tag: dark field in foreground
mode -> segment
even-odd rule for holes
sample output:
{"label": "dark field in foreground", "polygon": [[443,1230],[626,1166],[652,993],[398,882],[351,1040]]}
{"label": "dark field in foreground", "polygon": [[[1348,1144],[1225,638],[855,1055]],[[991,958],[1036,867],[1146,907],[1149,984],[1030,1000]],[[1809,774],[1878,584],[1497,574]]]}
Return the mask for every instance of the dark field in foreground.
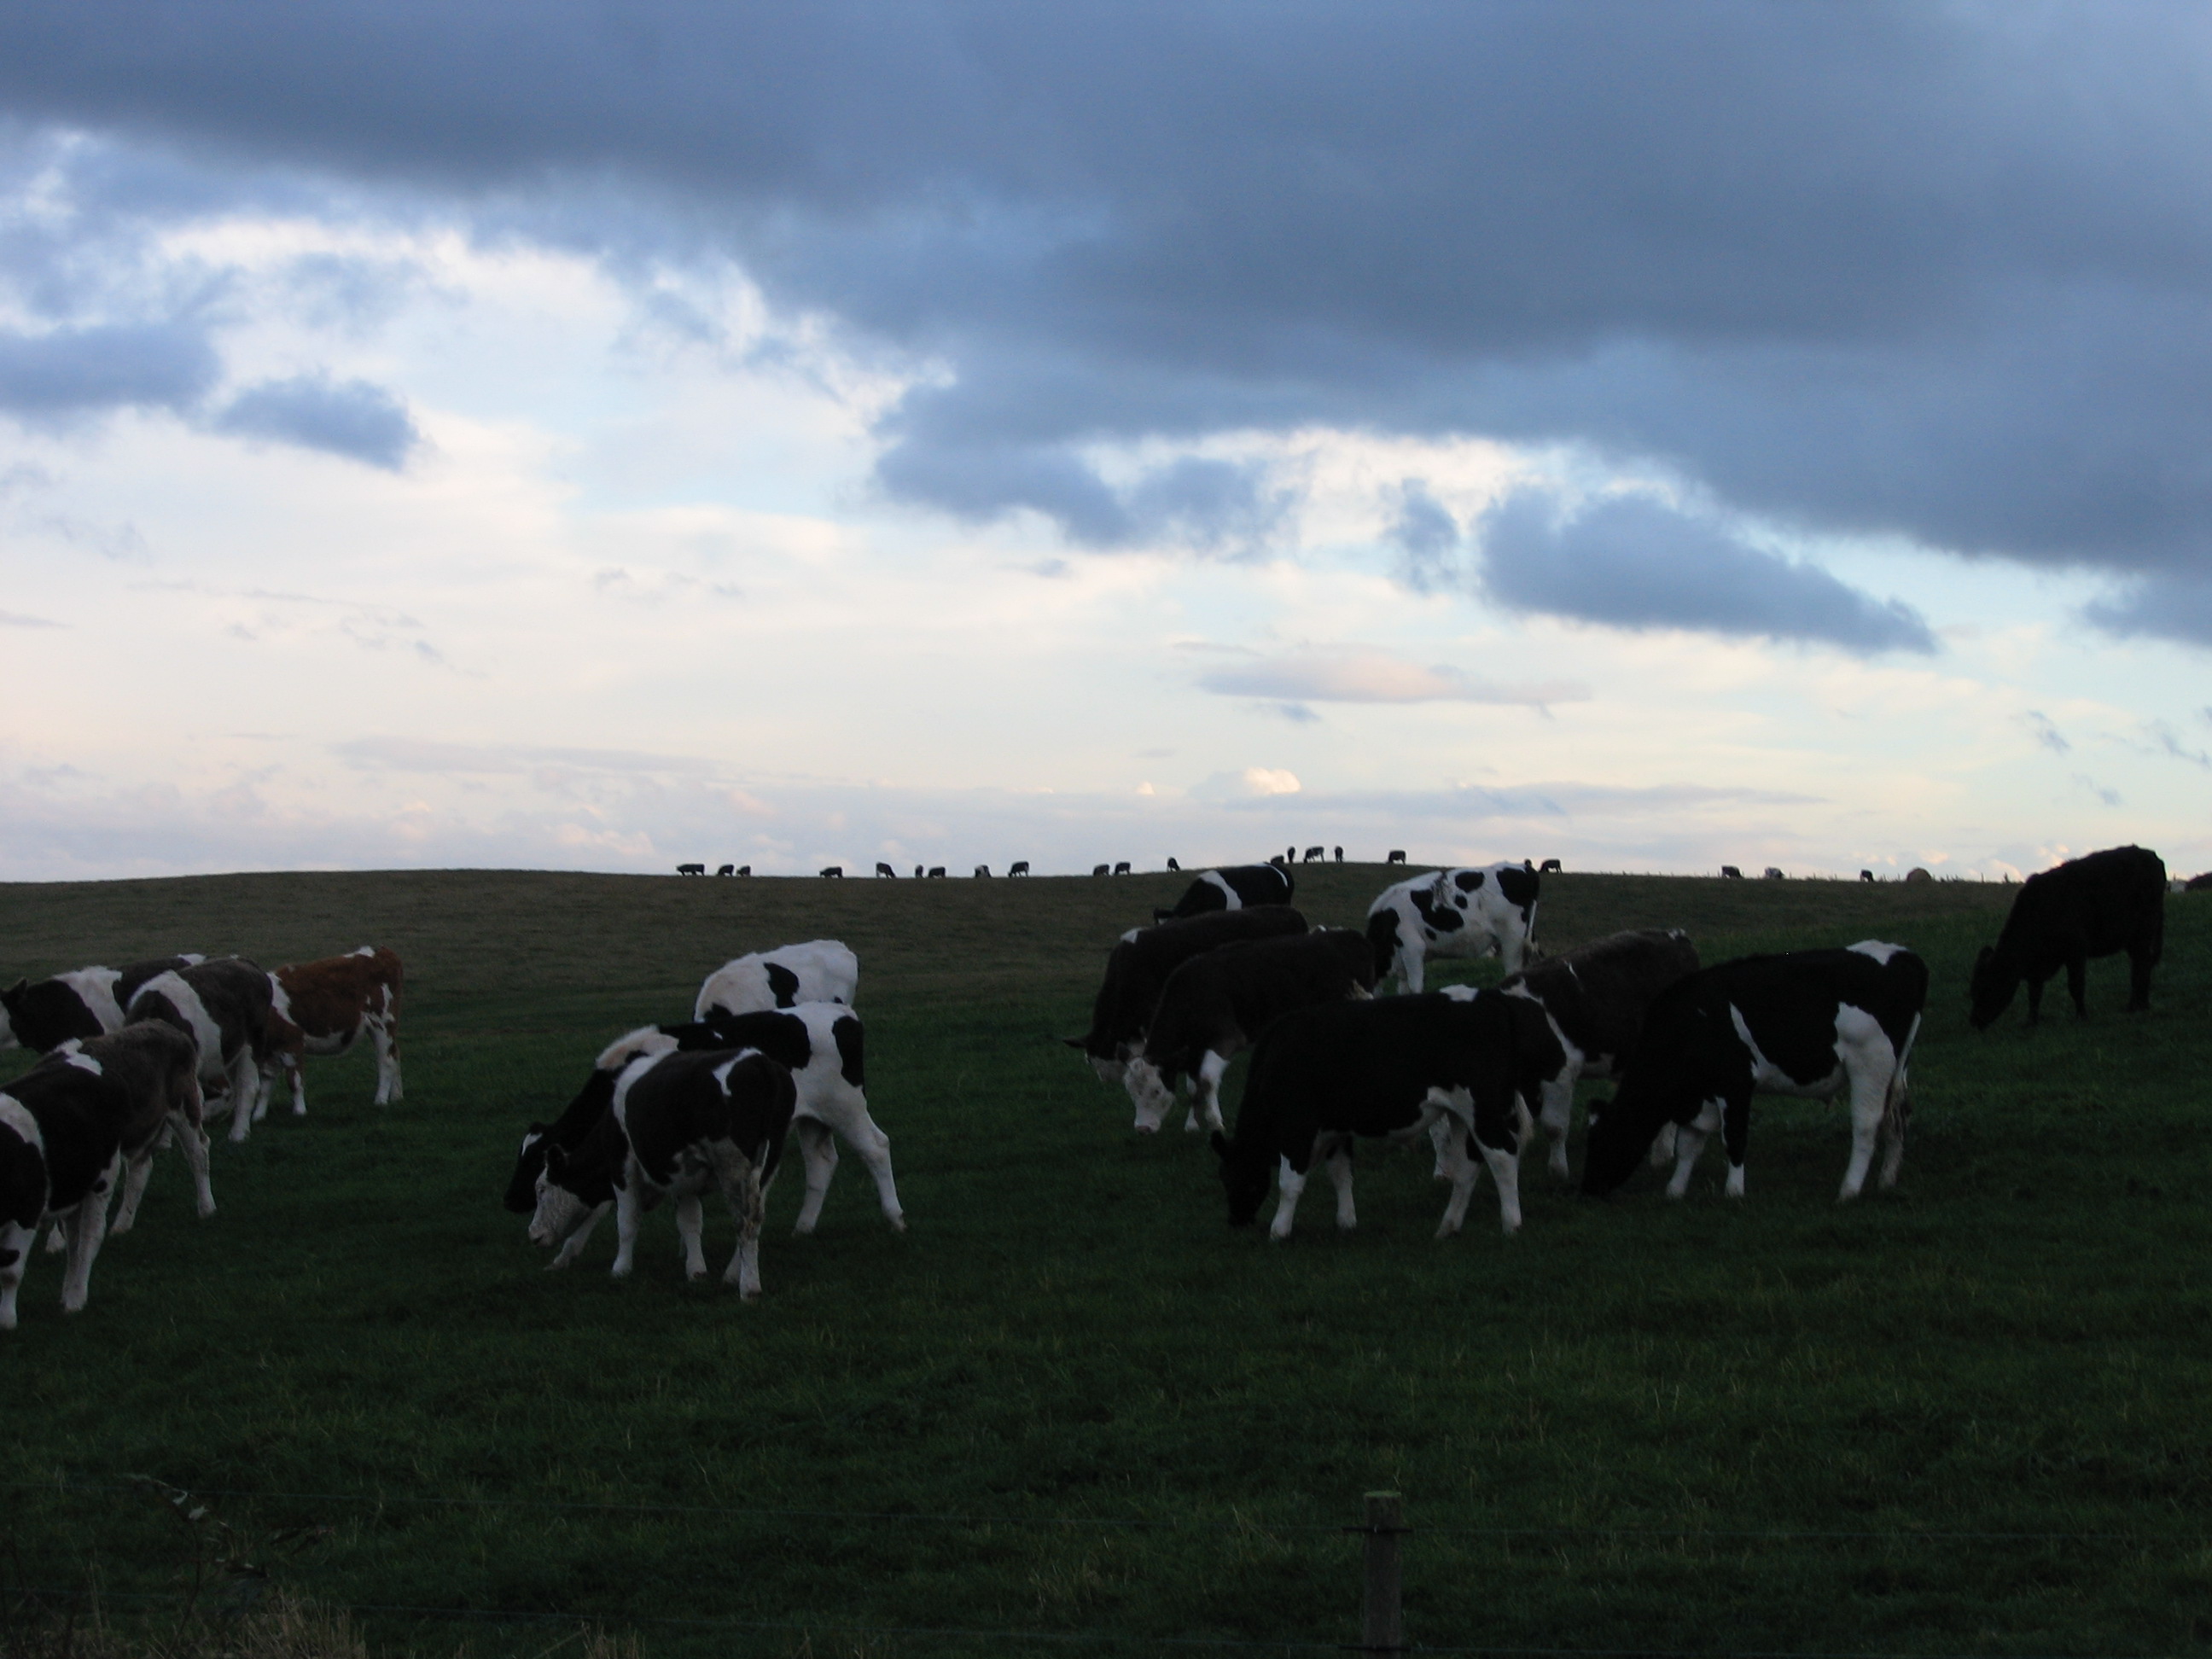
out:
{"label": "dark field in foreground", "polygon": [[[875,884],[444,872],[276,876],[0,888],[5,976],[186,948],[286,961],[379,941],[407,959],[406,1101],[380,1111],[366,1054],[309,1066],[310,1118],[272,1117],[216,1161],[218,1216],[194,1223],[180,1162],[162,1162],[138,1229],[102,1251],[86,1313],[62,1319],[58,1258],[35,1257],[0,1363],[9,1381],[7,1572],[31,1588],[99,1583],[117,1618],[172,1607],[195,1547],[132,1474],[207,1492],[279,1583],[363,1615],[380,1646],[536,1655],[560,1637],[546,1613],[636,1628],[650,1654],[950,1654],[1091,1648],[942,1631],[1086,1633],[1101,1650],[1171,1637],[1332,1644],[1357,1639],[1358,1497],[1385,1485],[1407,1494],[1408,1634],[1430,1646],[1668,1652],[2121,1655],[2203,1650],[2212,1636],[2205,1158],[2212,897],[2174,899],[2152,1014],[2124,1017],[2124,963],[2094,969],[2090,1022],[1964,1026],[1965,970],[2010,896],[2004,888],[1549,878],[1538,933],[1553,949],[1626,925],[1687,926],[1706,957],[1882,936],[1920,949],[1936,973],[1900,1189],[1838,1208],[1847,1133],[1840,1109],[1767,1100],[1755,1107],[1746,1204],[1720,1200],[1717,1150],[1685,1204],[1668,1206],[1645,1176],[1610,1204],[1585,1204],[1524,1169],[1525,1232],[1503,1239],[1486,1184],[1459,1240],[1430,1240],[1443,1200],[1423,1157],[1362,1157],[1359,1232],[1340,1237],[1311,1195],[1288,1246],[1226,1229],[1210,1154],[1179,1129],[1149,1141],[1056,1036],[1080,1030],[1106,945],[1180,887],[1177,878]],[[672,1224],[650,1218],[633,1281],[611,1283],[606,1229],[575,1272],[550,1276],[497,1200],[522,1126],[560,1104],[607,1036],[687,1011],[701,975],[739,951],[824,934],[860,951],[873,1111],[890,1133],[912,1231],[891,1236],[848,1157],[815,1239],[791,1239],[796,1171],[774,1194],[760,1304],[681,1280]],[[1316,921],[1356,925],[1384,871],[1302,868],[1300,903]],[[727,1261],[730,1223],[709,1208],[709,1261]]]}

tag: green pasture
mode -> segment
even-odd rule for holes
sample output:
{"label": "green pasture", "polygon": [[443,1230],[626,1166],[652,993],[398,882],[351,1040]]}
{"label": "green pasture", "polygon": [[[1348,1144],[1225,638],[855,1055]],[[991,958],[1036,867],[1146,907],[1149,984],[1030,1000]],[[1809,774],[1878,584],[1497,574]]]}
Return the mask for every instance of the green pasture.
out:
{"label": "green pasture", "polygon": [[[356,1609],[380,1651],[541,1656],[580,1620],[635,1634],[659,1656],[1111,1652],[1198,1638],[1293,1652],[1357,1640],[1361,1493],[1404,1493],[1408,1636],[1428,1647],[1613,1653],[2151,1656],[2212,1647],[2212,1227],[2206,1219],[2212,896],[2173,899],[2152,1013],[2124,1016],[2125,963],[2092,969],[2092,1017],[1967,1029],[1965,973],[2011,896],[2005,888],[1577,876],[1547,878],[1538,933],[1554,949],[1628,925],[1686,926],[1706,957],[1881,937],[1911,945],[1935,971],[1900,1188],[1838,1207],[1848,1135],[1841,1109],[1771,1100],[1755,1106],[1744,1204],[1720,1198],[1718,1154],[1680,1206],[1643,1176],[1613,1202],[1585,1203],[1527,1167],[1525,1231],[1503,1238],[1486,1182],[1459,1239],[1431,1240],[1443,1199],[1422,1155],[1361,1157],[1358,1232],[1337,1234],[1324,1188],[1286,1246],[1228,1228],[1211,1154],[1178,1127],[1150,1140],[1059,1036],[1082,1030],[1104,951],[1181,878],[823,882],[471,872],[288,875],[0,887],[0,972],[12,977],[188,948],[281,962],[388,944],[406,959],[405,1101],[377,1109],[368,1054],[308,1065],[311,1116],[273,1115],[214,1163],[218,1215],[196,1223],[180,1159],[163,1160],[137,1231],[103,1250],[83,1315],[58,1313],[58,1258],[34,1257],[0,1362],[6,1397],[0,1589],[98,1592],[108,1617],[160,1631],[197,1571],[219,1602],[240,1559],[301,1596]],[[651,1217],[633,1280],[610,1281],[611,1223],[574,1271],[552,1275],[498,1200],[521,1129],[558,1109],[605,1039],[641,1021],[686,1015],[701,976],[738,951],[821,935],[860,952],[872,1109],[889,1133],[911,1231],[893,1236],[848,1157],[815,1238],[791,1238],[796,1170],[775,1192],[757,1304],[720,1287],[732,1224],[709,1208],[709,1282],[683,1282],[672,1221]],[[1355,926],[1387,872],[1373,866],[1301,869],[1300,903],[1316,921]],[[210,1516],[186,1526],[137,1475],[203,1494]]]}

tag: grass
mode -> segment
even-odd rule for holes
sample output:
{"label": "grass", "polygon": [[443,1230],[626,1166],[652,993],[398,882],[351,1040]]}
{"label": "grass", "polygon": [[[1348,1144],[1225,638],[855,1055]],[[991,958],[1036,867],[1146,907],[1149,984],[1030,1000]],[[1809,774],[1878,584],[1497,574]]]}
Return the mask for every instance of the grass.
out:
{"label": "grass", "polygon": [[[2212,983],[2212,900],[2175,899],[2151,1014],[2124,1017],[2124,963],[2094,966],[2089,1022],[1965,1027],[1966,969],[2010,897],[2002,887],[1547,878],[1539,933],[1553,949],[1626,925],[1687,926],[1707,958],[1880,935],[1919,948],[1936,974],[1901,1188],[1838,1209],[1847,1135],[1840,1110],[1770,1099],[1755,1106],[1746,1204],[1725,1205],[1713,1166],[1676,1206],[1644,1176],[1612,1203],[1585,1204],[1528,1169],[1524,1233],[1502,1238],[1486,1187],[1458,1241],[1430,1240],[1443,1199],[1421,1157],[1363,1158],[1358,1233],[1340,1237],[1313,1203],[1287,1247],[1228,1230],[1210,1156],[1178,1130],[1148,1140],[1056,1036],[1081,1030],[1106,946],[1177,888],[1174,878],[877,884],[432,872],[0,887],[10,975],[186,948],[289,961],[377,940],[407,960],[406,1101],[379,1110],[366,1054],[309,1066],[310,1117],[273,1117],[216,1159],[217,1217],[196,1224],[180,1163],[160,1166],[138,1230],[102,1251],[88,1311],[64,1321],[54,1261],[35,1257],[6,1342],[9,1573],[31,1588],[98,1584],[111,1617],[167,1607],[191,1560],[170,1510],[128,1484],[139,1474],[199,1492],[280,1589],[354,1614],[373,1650],[537,1655],[578,1620],[635,1632],[651,1655],[1110,1651],[1167,1637],[1328,1644],[1357,1640],[1359,1494],[1385,1486],[1406,1494],[1407,1630],[1433,1647],[1805,1654],[2165,1654],[2212,1647],[2203,1062]],[[604,1237],[574,1273],[550,1276],[497,1200],[521,1127],[559,1104],[608,1035],[684,1012],[704,972],[741,950],[827,934],[860,953],[873,1111],[890,1133],[912,1231],[892,1236],[849,1158],[814,1239],[789,1238],[797,1179],[775,1192],[760,1304],[680,1279],[672,1224],[652,1218],[631,1282],[611,1283]],[[1316,921],[1356,926],[1384,871],[1302,869],[1300,902]],[[728,1220],[709,1212],[709,1260],[727,1256]]]}

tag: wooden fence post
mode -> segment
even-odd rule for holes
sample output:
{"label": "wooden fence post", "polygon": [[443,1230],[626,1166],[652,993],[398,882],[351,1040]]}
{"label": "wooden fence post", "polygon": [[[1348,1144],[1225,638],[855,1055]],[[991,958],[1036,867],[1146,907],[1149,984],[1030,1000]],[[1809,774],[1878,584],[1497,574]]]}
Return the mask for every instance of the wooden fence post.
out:
{"label": "wooden fence post", "polygon": [[1365,1494],[1364,1588],[1361,1653],[1372,1656],[1400,1656],[1405,1652],[1399,1539],[1405,1532],[1401,1494],[1394,1492],[1376,1492]]}

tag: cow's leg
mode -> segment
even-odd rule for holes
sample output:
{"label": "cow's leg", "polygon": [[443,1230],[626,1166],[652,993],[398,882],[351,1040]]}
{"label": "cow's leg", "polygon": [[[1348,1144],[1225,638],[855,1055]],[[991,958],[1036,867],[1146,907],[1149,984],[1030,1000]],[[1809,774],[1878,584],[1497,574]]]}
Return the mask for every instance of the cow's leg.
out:
{"label": "cow's leg", "polygon": [[135,1222],[135,1216],[149,1182],[155,1148],[150,1142],[128,1160],[124,1177],[121,1197],[107,1231],[112,1237],[130,1231]]}
{"label": "cow's leg", "polygon": [[1294,1170],[1286,1158],[1279,1161],[1278,1177],[1279,1194],[1278,1206],[1270,1226],[1270,1239],[1279,1241],[1290,1236],[1297,1202],[1306,1182],[1307,1176]]}
{"label": "cow's leg", "polygon": [[1910,1115],[1909,1082],[1905,1066],[1900,1062],[1890,1085],[1882,1124],[1885,1144],[1880,1181],[1884,1190],[1893,1188],[1899,1176],[1905,1149]]}
{"label": "cow's leg", "polygon": [[168,1140],[171,1130],[181,1149],[193,1180],[197,1216],[204,1220],[216,1211],[210,1176],[210,1139],[203,1127],[196,1126],[180,1114],[172,1112],[162,1139]]}
{"label": "cow's leg", "polygon": [[48,1223],[45,1251],[49,1255],[63,1254],[68,1247],[69,1226],[65,1220],[57,1219]]}
{"label": "cow's leg", "polygon": [[2138,945],[2129,947],[2130,985],[2128,1012],[2144,1012],[2148,1010],[2151,978],[2155,960],[2152,947]]}
{"label": "cow's leg", "polygon": [[737,1169],[719,1172],[720,1187],[738,1224],[738,1242],[723,1282],[736,1285],[743,1299],[757,1299],[762,1290],[758,1266],[758,1243],[765,1208],[757,1164],[738,1155]]}
{"label": "cow's leg", "polygon": [[1432,1180],[1441,1184],[1453,1180],[1453,1165],[1449,1146],[1454,1130],[1449,1117],[1439,1117],[1429,1122],[1428,1133],[1433,1151]]}
{"label": "cow's leg", "polygon": [[706,1277],[707,1268],[702,1249],[702,1208],[700,1197],[696,1192],[678,1195],[674,1205],[674,1216],[684,1257],[685,1275],[688,1280],[696,1280]]}
{"label": "cow's leg", "polygon": [[582,1224],[565,1240],[546,1267],[549,1272],[567,1268],[580,1256],[597,1225],[611,1207],[608,1204],[603,1203],[593,1208]]}
{"label": "cow's leg", "polygon": [[856,1121],[845,1127],[845,1137],[869,1170],[877,1186],[882,1212],[896,1232],[906,1231],[902,1211],[897,1196],[890,1153],[890,1139],[861,1106]]}
{"label": "cow's leg", "polygon": [[799,1139],[805,1174],[805,1191],[793,1232],[802,1237],[813,1233],[839,1157],[830,1127],[812,1117],[794,1117],[792,1126]]}
{"label": "cow's leg", "polygon": [[1720,1126],[1723,1103],[1717,1098],[1705,1102],[1695,1117],[1688,1123],[1677,1126],[1674,1172],[1666,1189],[1668,1197],[1679,1200],[1686,1194],[1693,1168],[1708,1136]]}
{"label": "cow's leg", "polygon": [[73,1220],[62,1294],[62,1304],[64,1313],[81,1311],[87,1303],[90,1273],[106,1232],[108,1207],[120,1178],[123,1159],[120,1152],[112,1156],[106,1167],[76,1207]]}
{"label": "cow's leg", "polygon": [[384,1020],[372,1018],[368,1024],[377,1063],[378,1085],[373,1103],[381,1106],[400,1100],[403,1095],[398,1042],[396,1030]]}
{"label": "cow's leg", "polygon": [[1723,1109],[1723,1145],[1729,1164],[1724,1192],[1730,1199],[1741,1200],[1746,1194],[1746,1170],[1751,1091],[1747,1086],[1729,1097]]}
{"label": "cow's leg", "polygon": [[2039,1023],[2041,1005],[2045,982],[2044,979],[2030,976],[2027,981],[2027,1024],[2033,1026]]}
{"label": "cow's leg", "polygon": [[1194,1097],[1186,1125],[1187,1131],[1195,1133],[1200,1129],[1200,1109],[1202,1104],[1205,1127],[1211,1130],[1224,1130],[1225,1127],[1219,1106],[1219,1086],[1230,1062],[1230,1056],[1210,1048],[1203,1055],[1197,1075]]}
{"label": "cow's leg", "polygon": [[1549,1139],[1548,1167],[1553,1176],[1563,1182],[1571,1179],[1567,1143],[1570,1133],[1577,1073],[1571,1065],[1559,1077],[1544,1081],[1539,1119]]}
{"label": "cow's leg", "polygon": [[1677,1155],[1678,1126],[1671,1122],[1662,1123],[1654,1139],[1648,1158],[1649,1165],[1655,1170],[1668,1167],[1674,1162]]}
{"label": "cow's leg", "polygon": [[11,1221],[0,1222],[0,1329],[12,1330],[17,1327],[17,1293],[25,1268],[27,1257],[37,1236],[37,1226],[25,1226]]}
{"label": "cow's leg", "polygon": [[1439,1239],[1455,1236],[1463,1225],[1465,1215],[1480,1177],[1481,1164],[1468,1153],[1469,1126],[1455,1115],[1445,1114],[1431,1125],[1431,1133],[1442,1129],[1444,1177],[1451,1185],[1446,1208],[1435,1237]]}
{"label": "cow's leg", "polygon": [[275,1056],[271,1066],[264,1073],[260,1084],[264,1102],[274,1096],[278,1072],[289,1075],[294,1115],[306,1115],[307,1109],[304,1085],[304,1067],[301,1053],[287,1049]]}
{"label": "cow's leg", "polygon": [[1886,1038],[1878,1038],[1863,1051],[1846,1060],[1852,1131],[1852,1151],[1838,1196],[1839,1202],[1852,1200],[1861,1193],[1882,1129],[1899,1068]]}
{"label": "cow's leg", "polygon": [[1418,994],[1423,992],[1425,979],[1425,955],[1401,947],[1399,961],[1399,971],[1407,994]]}
{"label": "cow's leg", "polygon": [[2067,990],[2076,1009],[2077,1018],[2086,1018],[2086,955],[2078,953],[2069,958],[2066,963]]}
{"label": "cow's leg", "polygon": [[1336,1192],[1336,1224],[1341,1231],[1356,1231],[1357,1220],[1353,1194],[1353,1144],[1350,1136],[1325,1137],[1323,1143],[1317,1144],[1316,1155],[1322,1157]]}
{"label": "cow's leg", "polygon": [[228,1085],[233,1107],[233,1121],[228,1138],[233,1143],[242,1143],[249,1137],[258,1096],[259,1071],[248,1053],[233,1058],[228,1066]]}
{"label": "cow's leg", "polygon": [[629,1277],[633,1268],[635,1248],[641,1223],[643,1210],[639,1196],[641,1172],[634,1169],[627,1172],[628,1179],[617,1189],[615,1201],[617,1229],[617,1249],[611,1276],[618,1279]]}

